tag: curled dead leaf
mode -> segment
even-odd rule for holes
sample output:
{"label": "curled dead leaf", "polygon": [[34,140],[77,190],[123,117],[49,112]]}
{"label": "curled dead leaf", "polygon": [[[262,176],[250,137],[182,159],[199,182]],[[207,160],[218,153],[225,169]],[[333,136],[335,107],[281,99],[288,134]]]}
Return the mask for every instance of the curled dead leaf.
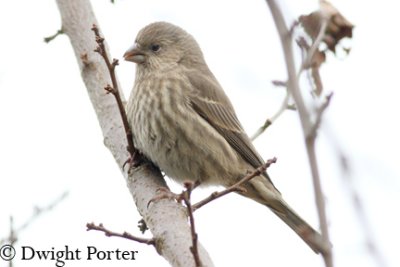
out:
{"label": "curled dead leaf", "polygon": [[351,38],[354,26],[354,25],[347,20],[332,4],[327,1],[321,1],[320,9],[307,15],[303,15],[299,17],[299,21],[308,35],[315,41],[319,34],[324,20],[326,20],[326,27],[322,42],[325,43],[329,50],[335,53],[336,47],[343,38]]}
{"label": "curled dead leaf", "polygon": [[[310,69],[314,87],[313,93],[319,97],[323,91],[323,87],[319,71],[320,66],[326,61],[326,51],[329,50],[336,54],[336,48],[343,38],[351,38],[354,26],[331,4],[327,0],[322,0],[320,3],[320,9],[307,15],[303,15],[299,17],[299,21],[307,34],[311,37],[312,45],[308,44],[305,38],[300,37],[297,41],[300,48],[307,53],[306,59],[303,63],[303,69]],[[320,49],[319,44],[323,42],[326,46],[326,49]],[[342,48],[347,54],[351,50],[348,48]]]}

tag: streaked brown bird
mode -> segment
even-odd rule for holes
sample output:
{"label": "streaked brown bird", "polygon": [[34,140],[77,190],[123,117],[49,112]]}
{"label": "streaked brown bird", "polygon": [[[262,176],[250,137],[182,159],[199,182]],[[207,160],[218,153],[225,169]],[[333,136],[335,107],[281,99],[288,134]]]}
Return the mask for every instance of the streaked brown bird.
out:
{"label": "streaked brown bird", "polygon": [[[262,165],[264,161],[258,153],[245,132],[235,113],[233,106],[207,65],[199,45],[193,37],[181,28],[167,22],[155,22],[145,27],[138,33],[135,43],[124,55],[125,60],[137,63],[135,84],[127,104],[127,115],[133,133],[135,146],[168,176],[178,182],[191,181],[198,181],[203,185],[219,185],[230,187],[250,171]],[[308,224],[285,202],[267,174],[263,173],[245,184],[246,192],[241,194],[268,207],[291,228],[317,253],[321,252],[322,236]]]}

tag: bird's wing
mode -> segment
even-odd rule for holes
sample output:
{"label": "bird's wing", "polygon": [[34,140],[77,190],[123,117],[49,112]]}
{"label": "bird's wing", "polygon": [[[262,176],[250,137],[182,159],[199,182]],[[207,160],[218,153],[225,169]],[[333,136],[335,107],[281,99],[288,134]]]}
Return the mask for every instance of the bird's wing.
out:
{"label": "bird's wing", "polygon": [[239,154],[246,161],[255,168],[257,168],[265,162],[263,160],[257,152],[251,141],[243,129],[236,115],[232,105],[220,86],[211,73],[211,79],[207,79],[205,75],[194,72],[189,72],[187,76],[192,86],[196,88],[195,92],[191,95],[190,100],[191,104],[195,111],[216,129]]}

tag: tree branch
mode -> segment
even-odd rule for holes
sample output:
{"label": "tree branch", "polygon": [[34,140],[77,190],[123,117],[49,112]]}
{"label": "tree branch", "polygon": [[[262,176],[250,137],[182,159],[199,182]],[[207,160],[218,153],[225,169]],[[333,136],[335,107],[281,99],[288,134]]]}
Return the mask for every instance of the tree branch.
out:
{"label": "tree branch", "polygon": [[113,59],[112,63],[110,62],[104,43],[104,38],[100,34],[98,27],[94,23],[91,29],[95,32],[96,41],[98,45],[94,51],[100,54],[104,60],[108,69],[112,83],[112,87],[108,84],[104,89],[115,97],[118,107],[124,128],[126,134],[127,144],[128,144],[127,149],[130,155],[129,159],[124,163],[123,168],[124,170],[124,165],[129,162],[129,168],[133,167],[137,167],[142,161],[141,157],[139,153],[136,149],[133,142],[133,137],[131,129],[128,122],[127,116],[123,102],[121,98],[115,71],[116,66],[119,64],[117,59]]}
{"label": "tree branch", "polygon": [[182,193],[183,195],[183,200],[187,208],[191,229],[192,241],[192,245],[190,248],[191,251],[195,260],[196,267],[201,267],[202,265],[199,255],[198,248],[198,236],[195,229],[195,225],[193,213],[193,208],[191,204],[191,193],[194,188],[194,183],[190,182],[186,182],[185,185],[186,190]]}
{"label": "tree branch", "polygon": [[50,36],[44,37],[44,42],[47,43],[51,42],[53,40],[60,35],[64,33],[63,30],[64,29],[59,29],[56,33]]}
{"label": "tree branch", "polygon": [[258,137],[284,113],[284,111],[288,109],[289,99],[290,94],[286,90],[286,94],[284,99],[280,107],[276,113],[265,121],[264,125],[259,128],[253,135],[251,138],[252,142],[253,141]]}
{"label": "tree branch", "polygon": [[330,94],[326,96],[325,102],[322,103],[316,111],[316,118],[314,123],[312,126],[312,127],[308,133],[306,133],[306,139],[316,139],[317,135],[318,128],[319,128],[321,123],[323,114],[326,109],[329,105],[330,102],[333,95],[333,93],[330,93]]}
{"label": "tree branch", "polygon": [[91,29],[92,29],[96,37],[96,41],[98,45],[94,51],[100,54],[104,60],[108,69],[111,79],[113,87],[108,84],[104,89],[115,96],[122,120],[123,125],[127,136],[128,151],[132,157],[136,150],[133,143],[132,134],[131,130],[129,126],[127,117],[123,103],[120,95],[116,76],[115,72],[115,68],[119,63],[117,59],[113,59],[112,64],[110,61],[104,45],[104,38],[100,34],[98,27],[94,23]]}
{"label": "tree branch", "polygon": [[119,237],[123,238],[137,242],[149,245],[155,245],[155,241],[152,237],[152,239],[142,238],[134,236],[127,232],[122,233],[122,234],[114,232],[104,227],[104,225],[100,223],[99,225],[95,225],[94,223],[86,223],[87,231],[94,230],[104,232],[104,234],[109,237],[115,236],[113,237]]}
{"label": "tree branch", "polygon": [[270,167],[271,164],[276,163],[277,158],[273,157],[275,158],[270,159],[263,165],[256,169],[251,173],[248,174],[235,184],[219,192],[215,192],[213,193],[208,197],[204,199],[193,205],[193,211],[197,210],[198,209],[212,201],[225,195],[234,192],[238,192],[243,191],[243,188],[240,186],[249,181],[256,176],[260,175],[261,173],[265,172],[266,169]]}
{"label": "tree branch", "polygon": [[288,89],[293,98],[298,110],[299,118],[301,123],[306,144],[306,148],[308,157],[313,180],[315,199],[318,213],[322,236],[327,249],[323,255],[326,267],[333,267],[333,262],[326,216],[325,205],[321,184],[315,149],[315,142],[316,138],[309,138],[309,134],[315,126],[311,119],[311,115],[305,105],[300,89],[296,70],[292,44],[292,35],[286,24],[282,13],[276,1],[274,0],[266,0],[269,7],[277,29],[281,42],[284,54],[288,77]]}
{"label": "tree branch", "polygon": [[[97,47],[91,28],[93,24],[98,24],[88,0],[75,1],[63,0],[56,0],[62,19],[63,30],[70,40],[85,84],[104,136],[104,143],[114,157],[126,180],[127,185],[139,211],[153,235],[156,242],[157,251],[173,266],[195,266],[193,256],[189,249],[192,243],[191,231],[187,222],[186,211],[180,204],[168,199],[159,200],[148,208],[147,203],[156,196],[158,188],[167,186],[159,170],[155,168],[150,164],[145,163],[127,173],[123,171],[123,165],[129,155],[126,149],[126,136],[119,111],[114,99],[105,95],[101,89],[109,82],[109,72],[100,55],[92,51]],[[199,253],[203,266],[214,266],[205,249],[199,243]],[[104,43],[106,53],[108,53],[107,43]],[[121,100],[125,100],[122,92],[120,92]]]}

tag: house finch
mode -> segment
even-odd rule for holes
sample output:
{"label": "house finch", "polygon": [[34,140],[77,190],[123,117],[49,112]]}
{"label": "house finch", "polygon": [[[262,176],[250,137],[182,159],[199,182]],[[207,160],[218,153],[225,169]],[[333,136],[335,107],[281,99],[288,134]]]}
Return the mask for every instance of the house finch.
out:
{"label": "house finch", "polygon": [[[134,45],[124,55],[125,60],[137,63],[135,84],[127,105],[127,115],[133,134],[134,144],[141,152],[171,178],[180,183],[188,180],[205,185],[220,185],[228,187],[240,180],[248,172],[265,163],[244,131],[227,96],[205,62],[201,49],[193,37],[181,28],[166,22],[156,22],[145,27],[138,34]],[[244,184],[246,191],[240,193],[268,207],[303,239],[315,252],[322,252],[320,235],[290,208],[272,182],[266,172]]]}

